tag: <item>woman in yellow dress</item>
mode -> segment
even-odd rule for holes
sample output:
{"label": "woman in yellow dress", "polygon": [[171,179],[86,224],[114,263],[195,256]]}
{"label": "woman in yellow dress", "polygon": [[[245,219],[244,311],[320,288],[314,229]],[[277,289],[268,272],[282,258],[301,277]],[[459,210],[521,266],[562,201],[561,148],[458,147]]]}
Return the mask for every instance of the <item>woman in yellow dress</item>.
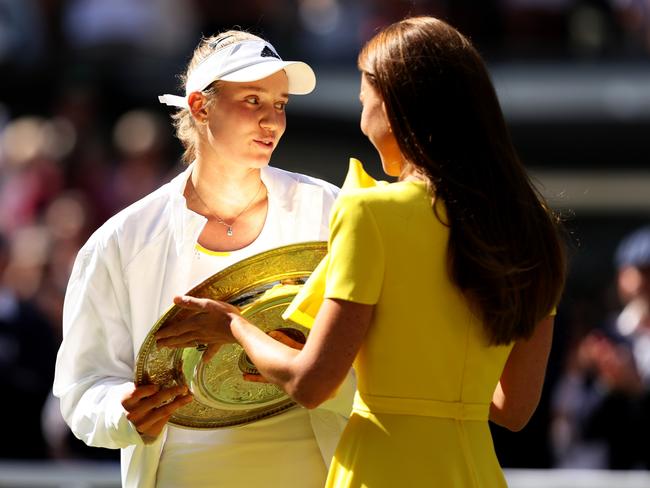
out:
{"label": "woman in yellow dress", "polygon": [[498,487],[506,484],[493,447],[487,419],[516,431],[524,427],[539,402],[552,337],[554,308],[560,298],[565,276],[565,259],[557,221],[532,185],[512,146],[495,92],[481,57],[464,36],[442,21],[425,16],[396,22],[370,40],[358,57],[361,74],[361,129],[377,149],[385,172],[399,181],[383,185],[369,178],[355,160],[331,214],[329,253],[288,310],[293,319],[307,323],[315,315],[310,335],[302,351],[283,346],[245,320],[229,304],[190,297],[176,297],[177,305],[198,311],[195,321],[159,331],[159,345],[175,346],[184,333],[201,334],[203,343],[239,342],[267,380],[277,384],[302,405],[312,409],[333,394],[353,362],[359,383],[352,416],[335,453],[326,484],[331,487],[462,486]]}

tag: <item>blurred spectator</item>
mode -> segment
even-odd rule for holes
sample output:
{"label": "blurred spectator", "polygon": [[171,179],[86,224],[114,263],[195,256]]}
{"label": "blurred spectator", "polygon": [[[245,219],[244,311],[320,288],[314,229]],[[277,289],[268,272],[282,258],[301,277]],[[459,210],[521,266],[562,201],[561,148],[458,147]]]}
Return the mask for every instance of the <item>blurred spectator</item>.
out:
{"label": "blurred spectator", "polygon": [[4,68],[22,69],[34,65],[42,55],[43,35],[40,13],[34,0],[0,0],[0,66]]}
{"label": "blurred spectator", "polygon": [[237,26],[256,35],[274,39],[274,44],[287,60],[298,57],[296,53],[296,34],[299,30],[300,23],[298,18],[297,5],[300,0],[276,0],[272,1],[262,0],[239,0],[235,2],[216,2],[212,0],[194,0],[199,14],[199,32],[218,32],[230,29]]}
{"label": "blurred spectator", "polygon": [[166,143],[171,135],[168,131],[168,124],[156,113],[144,110],[132,110],[122,115],[115,124],[113,131],[113,145],[118,152],[119,158],[114,170],[108,189],[110,193],[108,200],[112,205],[111,214],[115,213],[154,190],[164,182],[165,174],[170,165],[166,150]]}
{"label": "blurred spectator", "polygon": [[[0,458],[24,458],[35,459],[48,457],[40,422],[41,410],[52,384],[56,346],[51,326],[32,303],[21,299],[2,279],[0,283],[0,384],[3,400],[0,404],[0,417],[4,422],[4,442],[0,443]],[[5,236],[0,232],[0,277],[4,277],[10,262],[13,250]]]}
{"label": "blurred spectator", "polygon": [[558,467],[616,469],[650,468],[650,452],[646,446],[650,437],[650,226],[646,226],[627,236],[619,245],[615,255],[619,298],[623,308],[617,315],[579,341],[569,355],[563,376],[556,386],[553,404],[554,417],[552,425],[552,435]]}
{"label": "blurred spectator", "polygon": [[650,51],[650,1],[646,0],[610,0],[617,17],[625,36],[625,47],[627,51],[640,51],[647,55]]}
{"label": "blurred spectator", "polygon": [[71,149],[61,161],[66,188],[80,191],[86,200],[86,207],[92,210],[89,225],[93,231],[113,214],[114,204],[110,200],[109,184],[114,167],[111,157],[112,149],[109,135],[110,119],[107,115],[104,106],[111,103],[111,97],[106,97],[99,93],[99,87],[82,83],[73,83],[61,87],[53,109],[55,116],[69,124],[70,129]]}
{"label": "blurred spectator", "polygon": [[38,117],[22,117],[9,122],[0,136],[0,230],[8,232],[33,222],[39,213],[56,195],[62,189],[63,179],[58,162],[67,127],[63,121],[53,121]]}
{"label": "blurred spectator", "polygon": [[320,64],[344,63],[351,67],[355,65],[357,52],[363,43],[362,37],[364,25],[373,18],[371,10],[361,2],[356,2],[336,0],[298,0],[298,15],[301,26],[298,45],[303,47],[303,51],[299,54]]}
{"label": "blurred spectator", "polygon": [[62,337],[61,329],[63,301],[65,291],[74,260],[78,251],[87,238],[94,229],[93,208],[81,192],[68,190],[57,196],[44,211],[42,217],[43,225],[49,238],[48,243],[47,257],[44,261],[40,282],[34,298],[35,302],[54,327],[54,333],[58,344]]}
{"label": "blurred spectator", "polygon": [[167,73],[177,71],[184,61],[184,55],[194,45],[197,35],[197,14],[195,5],[192,1],[162,0],[70,0],[64,3],[62,18],[63,33],[69,47],[68,72],[69,80],[89,82],[102,87],[114,96],[113,101],[118,108],[125,109],[130,102],[146,99],[154,92],[172,88],[162,81]]}

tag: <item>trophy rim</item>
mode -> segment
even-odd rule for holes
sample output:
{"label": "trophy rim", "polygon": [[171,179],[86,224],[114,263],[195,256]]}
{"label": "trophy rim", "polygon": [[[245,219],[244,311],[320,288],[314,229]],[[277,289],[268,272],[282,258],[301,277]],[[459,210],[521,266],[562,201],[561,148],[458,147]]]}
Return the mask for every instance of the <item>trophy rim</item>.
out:
{"label": "trophy rim", "polygon": [[[240,306],[244,317],[249,310],[254,314],[268,307],[282,308],[280,315],[327,252],[327,243],[323,241],[309,241],[277,247],[246,258],[217,272],[187,292],[187,295],[224,301]],[[249,410],[238,405],[233,409],[213,407],[194,398],[191,402],[175,411],[169,419],[169,423],[179,427],[194,429],[212,429],[246,424],[282,413],[298,406],[283,391],[276,401],[267,401],[260,408],[252,404]],[[134,380],[135,385],[156,384],[165,387],[180,385],[190,386],[183,369],[182,358],[184,352],[195,348],[157,349],[154,333],[185,310],[174,304],[167,309],[152,327],[143,342],[137,356]],[[303,329],[300,325],[287,321],[283,325]],[[261,383],[259,388],[269,388],[268,384]],[[262,329],[266,324],[254,324]],[[257,384],[251,382],[251,389]],[[218,355],[210,361],[219,359]]]}

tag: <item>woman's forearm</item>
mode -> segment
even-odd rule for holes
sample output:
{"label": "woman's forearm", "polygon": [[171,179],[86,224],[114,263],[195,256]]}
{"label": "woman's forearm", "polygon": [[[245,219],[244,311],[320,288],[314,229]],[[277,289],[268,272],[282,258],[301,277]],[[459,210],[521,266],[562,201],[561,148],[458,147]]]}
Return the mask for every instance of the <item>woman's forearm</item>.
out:
{"label": "woman's forearm", "polygon": [[490,420],[511,430],[516,431],[521,430],[528,422],[536,409],[540,399],[549,355],[552,341],[554,317],[549,317],[538,323],[531,339],[518,341],[513,347],[493,395],[490,411]]}
{"label": "woman's forearm", "polygon": [[231,331],[236,340],[245,350],[251,360],[266,380],[279,386],[286,391],[296,373],[293,367],[293,362],[300,351],[287,346],[274,339],[239,315],[231,313]]}
{"label": "woman's forearm", "polygon": [[279,386],[297,402],[308,408],[315,408],[333,395],[348,373],[369,327],[374,306],[327,298],[321,307],[307,342],[302,350],[293,349],[275,340],[237,314],[231,314],[231,332],[235,339],[239,342],[262,375],[269,381]]}

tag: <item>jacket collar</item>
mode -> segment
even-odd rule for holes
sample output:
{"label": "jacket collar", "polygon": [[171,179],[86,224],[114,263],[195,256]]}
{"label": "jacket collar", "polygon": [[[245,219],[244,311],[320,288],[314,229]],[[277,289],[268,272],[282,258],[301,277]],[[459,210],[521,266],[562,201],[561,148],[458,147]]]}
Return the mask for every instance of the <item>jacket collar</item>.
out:
{"label": "jacket collar", "polygon": [[202,229],[207,222],[207,219],[201,215],[191,211],[187,207],[187,203],[184,195],[184,191],[188,180],[191,174],[195,163],[193,162],[181,173],[174,178],[169,184],[172,219],[171,220],[173,237],[175,244],[177,254],[181,255],[188,240],[194,245]]}
{"label": "jacket collar", "polygon": [[[261,178],[270,196],[283,211],[285,217],[291,215],[295,218],[285,218],[281,220],[280,225],[291,227],[295,226],[295,221],[302,221],[303,231],[318,232],[319,219],[313,219],[303,220],[301,214],[307,212],[311,215],[319,214],[320,209],[314,206],[322,205],[322,188],[314,184],[302,184],[292,173],[269,166],[261,168]],[[194,161],[169,183],[172,216],[173,236],[178,255],[182,254],[186,246],[194,246],[201,231],[207,222],[206,218],[188,209],[184,193],[185,188],[194,166]],[[300,233],[298,229],[293,229],[293,233]]]}

